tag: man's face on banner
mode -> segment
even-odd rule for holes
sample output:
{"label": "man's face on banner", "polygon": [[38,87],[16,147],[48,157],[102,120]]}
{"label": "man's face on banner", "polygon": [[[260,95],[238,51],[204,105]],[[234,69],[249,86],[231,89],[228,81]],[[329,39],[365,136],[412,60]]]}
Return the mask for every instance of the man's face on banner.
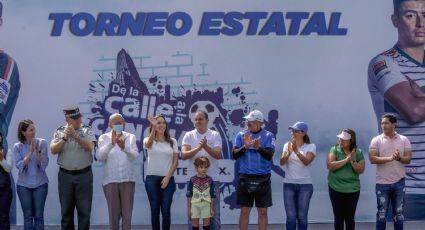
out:
{"label": "man's face on banner", "polygon": [[425,1],[406,1],[401,4],[399,12],[391,17],[394,25],[398,30],[399,38],[399,42],[401,46],[406,47],[425,46]]}

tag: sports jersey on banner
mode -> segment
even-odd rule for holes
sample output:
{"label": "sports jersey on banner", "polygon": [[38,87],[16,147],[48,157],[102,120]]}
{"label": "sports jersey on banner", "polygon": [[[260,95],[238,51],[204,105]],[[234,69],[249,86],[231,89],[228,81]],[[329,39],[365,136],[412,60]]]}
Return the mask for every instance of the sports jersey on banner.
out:
{"label": "sports jersey on banner", "polygon": [[[372,99],[373,105],[377,118],[379,124],[383,114],[390,113],[397,117],[397,133],[405,136],[410,140],[412,147],[412,159],[410,164],[406,168],[406,193],[417,194],[425,194],[425,122],[414,124],[409,123],[395,108],[386,101],[384,96],[385,92],[393,86],[401,82],[408,82],[406,76],[413,80],[425,93],[425,65],[417,62],[401,50],[396,45],[389,50],[376,56],[370,63],[368,71],[368,88]],[[381,127],[378,124],[380,132],[381,132]]]}
{"label": "sports jersey on banner", "polygon": [[[16,62],[7,54],[0,50],[0,127],[4,137],[8,136],[8,129],[11,119],[18,97],[20,88],[20,84],[18,68]],[[7,138],[4,138],[4,148],[8,150]]]}

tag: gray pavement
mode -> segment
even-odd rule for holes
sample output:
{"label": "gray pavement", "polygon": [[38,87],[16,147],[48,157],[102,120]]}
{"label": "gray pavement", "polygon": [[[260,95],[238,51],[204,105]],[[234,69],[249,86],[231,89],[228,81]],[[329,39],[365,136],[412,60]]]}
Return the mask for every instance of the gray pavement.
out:
{"label": "gray pavement", "polygon": [[[414,222],[410,221],[405,223],[404,230],[420,230],[425,229],[425,221],[416,221]],[[314,230],[329,230],[333,229],[333,224],[326,223],[328,224],[309,224],[309,229]],[[356,223],[356,230],[371,230],[375,228],[375,223]],[[269,230],[280,230],[285,229],[285,225],[281,224],[275,224],[267,226]],[[151,229],[151,226],[147,225],[136,225],[131,228],[134,230],[147,230]],[[171,230],[187,230],[187,225],[172,225]],[[237,230],[239,225],[223,225],[222,228],[224,230]],[[103,225],[91,226],[91,230],[107,230],[108,226]],[[61,226],[46,226],[45,230],[59,230]],[[23,230],[23,226],[12,226],[11,230]],[[248,230],[254,230],[258,229],[257,225],[250,225]],[[387,223],[387,230],[393,230],[392,223]]]}

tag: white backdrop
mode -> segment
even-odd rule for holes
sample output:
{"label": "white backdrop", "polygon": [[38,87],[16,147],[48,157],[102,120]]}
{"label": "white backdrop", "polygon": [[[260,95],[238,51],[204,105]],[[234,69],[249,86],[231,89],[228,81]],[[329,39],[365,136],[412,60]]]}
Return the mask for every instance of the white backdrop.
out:
{"label": "white backdrop", "polygon": [[[396,40],[396,30],[391,26],[392,1],[384,0],[367,1],[329,0],[307,1],[256,1],[252,0],[218,1],[195,0],[101,1],[5,0],[4,4],[3,25],[0,29],[0,46],[18,62],[22,87],[9,130],[8,140],[11,145],[17,141],[15,136],[18,120],[29,118],[36,122],[37,136],[51,140],[54,130],[65,122],[61,109],[67,105],[78,104],[86,115],[84,122],[88,123],[91,115],[90,83],[96,82],[103,73],[105,78],[115,75],[115,57],[122,48],[132,56],[141,78],[146,83],[152,75],[165,76],[180,74],[180,78],[161,78],[168,84],[177,88],[181,85],[191,85],[199,91],[222,86],[226,100],[228,89],[239,86],[245,94],[248,107],[260,109],[267,115],[268,111],[277,110],[279,114],[277,122],[277,147],[275,162],[279,158],[283,145],[289,138],[287,126],[299,120],[308,122],[310,139],[317,145],[317,156],[312,165],[314,191],[308,219],[312,222],[328,222],[333,220],[331,205],[328,195],[325,159],[329,149],[337,141],[335,136],[342,128],[353,128],[357,133],[359,146],[367,153],[367,147],[372,136],[377,135],[377,125],[366,83],[368,62],[376,54],[393,46]],[[319,36],[314,33],[310,35],[278,36],[272,33],[266,36],[246,35],[247,22],[245,20],[243,33],[235,36],[200,36],[198,32],[203,12],[223,12],[285,12],[324,12],[328,23],[331,12],[341,12],[339,27],[347,29],[347,34],[339,36]],[[95,16],[101,12],[111,12],[119,15],[123,12],[178,12],[186,12],[194,20],[190,32],[182,36],[173,36],[167,33],[160,36],[133,36],[129,33],[125,36],[74,36],[65,22],[61,36],[51,36],[53,21],[48,19],[50,13],[67,12],[71,13],[86,12]],[[373,221],[375,217],[376,202],[374,192],[375,168],[367,160],[366,171],[361,177],[362,189],[356,217],[358,221]],[[58,201],[56,156],[50,155],[50,163],[47,169],[50,181],[45,213],[46,224],[60,224],[60,206]],[[101,187],[103,172],[100,164],[96,162],[94,166],[94,195],[92,213],[92,224],[108,224],[107,207]],[[149,224],[150,212],[141,172],[137,181],[133,224]],[[282,178],[273,173],[273,205],[269,213],[269,223],[281,223],[285,221],[282,190]],[[185,223],[185,212],[180,209],[185,206],[185,187],[175,193],[171,219],[175,223]],[[240,210],[230,208],[226,201],[222,200],[222,223],[236,223]],[[17,202],[17,221],[22,225],[22,212]],[[234,140],[231,134],[241,128],[234,125],[229,128],[229,139]],[[229,110],[246,106],[239,102],[225,108]],[[231,187],[222,193],[223,200],[233,191]],[[176,69],[160,68],[171,65],[181,65]],[[290,23],[286,18],[286,29]],[[190,82],[185,76],[192,76]],[[142,137],[144,133],[139,132],[138,137]],[[141,165],[141,157],[136,164]],[[13,170],[15,178],[18,170]],[[306,24],[303,20],[301,28]],[[135,167],[141,171],[143,167]]]}

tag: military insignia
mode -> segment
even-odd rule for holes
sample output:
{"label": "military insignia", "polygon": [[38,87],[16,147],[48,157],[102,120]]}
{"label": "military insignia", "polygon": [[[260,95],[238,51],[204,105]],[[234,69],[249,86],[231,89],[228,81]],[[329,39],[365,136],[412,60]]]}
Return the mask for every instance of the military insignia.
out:
{"label": "military insignia", "polygon": [[0,102],[6,104],[10,91],[10,83],[7,81],[3,79],[0,79]]}
{"label": "military insignia", "polygon": [[54,136],[54,139],[60,139],[64,137],[64,131],[66,127],[64,126],[60,126],[60,127],[56,129]]}
{"label": "military insignia", "polygon": [[374,66],[372,68],[375,75],[378,75],[378,73],[387,68],[386,62],[384,60],[380,61],[379,61],[372,65]]}

